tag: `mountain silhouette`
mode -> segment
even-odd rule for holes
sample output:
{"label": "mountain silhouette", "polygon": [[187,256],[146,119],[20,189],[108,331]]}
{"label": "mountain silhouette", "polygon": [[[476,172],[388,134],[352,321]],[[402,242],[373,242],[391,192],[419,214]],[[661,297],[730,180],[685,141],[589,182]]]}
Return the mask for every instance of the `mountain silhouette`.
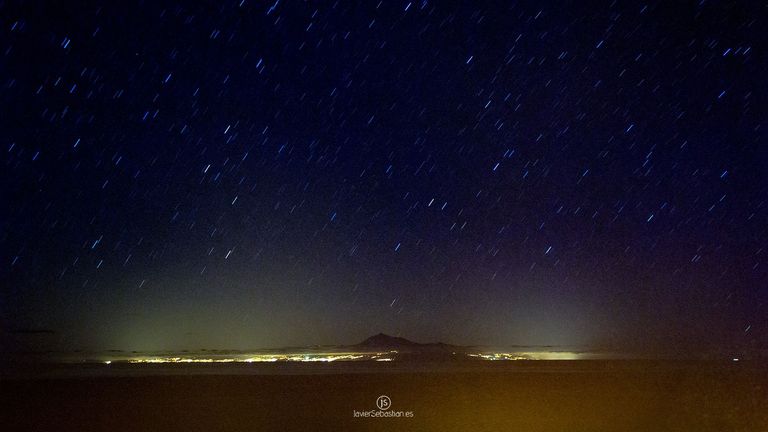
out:
{"label": "mountain silhouette", "polygon": [[387,335],[383,333],[379,333],[366,339],[354,346],[369,347],[384,347],[388,348],[405,347],[415,347],[424,345],[404,338]]}
{"label": "mountain silhouette", "polygon": [[441,342],[431,343],[421,343],[396,336],[391,336],[383,333],[379,333],[351,347],[360,350],[392,350],[401,352],[399,357],[402,361],[404,353],[411,356],[417,356],[421,357],[430,356],[451,356],[455,355],[456,351],[465,351],[464,347],[446,344]]}

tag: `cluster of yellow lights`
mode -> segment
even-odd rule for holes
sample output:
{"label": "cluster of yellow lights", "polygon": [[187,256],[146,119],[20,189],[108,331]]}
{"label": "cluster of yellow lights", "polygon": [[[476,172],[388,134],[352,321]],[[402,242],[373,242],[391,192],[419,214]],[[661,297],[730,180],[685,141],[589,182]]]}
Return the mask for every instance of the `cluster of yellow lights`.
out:
{"label": "cluster of yellow lights", "polygon": [[[369,353],[322,353],[300,354],[270,354],[254,355],[245,357],[209,358],[185,357],[145,357],[122,360],[131,363],[263,363],[286,362],[323,362],[346,361],[365,361],[388,362],[394,361],[398,352],[394,350],[389,352]],[[575,360],[581,358],[579,353],[569,352],[517,352],[511,353],[500,352],[496,353],[466,353],[467,356],[475,359],[493,361],[534,360]],[[111,364],[114,360],[107,360],[104,364]]]}
{"label": "cluster of yellow lights", "polygon": [[131,363],[228,363],[235,362],[238,360],[231,358],[214,359],[206,358],[192,358],[170,357],[165,358],[151,358],[129,359],[128,362]]}
{"label": "cluster of yellow lights", "polygon": [[[386,353],[334,353],[332,354],[324,353],[322,354],[292,354],[288,355],[278,354],[259,355],[242,358],[196,358],[174,357],[158,357],[136,358],[128,359],[127,363],[260,363],[265,362],[269,363],[276,362],[323,362],[364,360],[387,361],[394,360],[390,357],[382,357]],[[112,361],[106,361],[109,365]]]}
{"label": "cluster of yellow lights", "polygon": [[470,357],[479,358],[479,359],[495,361],[500,360],[527,360],[528,358],[517,354],[505,353],[481,353],[479,354],[466,354]]}
{"label": "cluster of yellow lights", "polygon": [[558,351],[560,352],[527,352],[505,353],[488,353],[466,354],[470,357],[493,361],[506,360],[576,360],[584,358],[580,353],[574,352]]}

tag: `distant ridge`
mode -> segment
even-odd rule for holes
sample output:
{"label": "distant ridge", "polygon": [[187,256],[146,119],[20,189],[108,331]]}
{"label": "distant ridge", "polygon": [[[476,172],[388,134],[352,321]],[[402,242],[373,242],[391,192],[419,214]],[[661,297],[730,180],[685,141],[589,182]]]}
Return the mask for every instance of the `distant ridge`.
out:
{"label": "distant ridge", "polygon": [[401,337],[391,336],[383,333],[379,333],[364,340],[352,347],[368,348],[379,348],[424,349],[447,348],[451,348],[455,346],[439,342],[437,343],[418,343]]}
{"label": "distant ridge", "polygon": [[379,333],[366,339],[354,346],[375,347],[414,347],[422,345],[422,344],[400,337],[391,336],[383,333]]}

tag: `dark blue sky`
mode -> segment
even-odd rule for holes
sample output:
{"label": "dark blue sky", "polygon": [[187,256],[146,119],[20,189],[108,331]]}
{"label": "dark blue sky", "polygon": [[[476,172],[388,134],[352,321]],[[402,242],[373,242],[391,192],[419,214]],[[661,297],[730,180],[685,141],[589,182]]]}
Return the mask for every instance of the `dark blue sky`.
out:
{"label": "dark blue sky", "polygon": [[468,344],[547,344],[616,347],[650,353],[670,350],[702,352],[765,347],[768,342],[768,200],[766,133],[766,7],[755,3],[600,4],[528,2],[223,2],[84,4],[76,6],[41,2],[1,5],[2,195],[0,321],[4,346],[104,349],[236,348],[354,342],[381,331],[416,339]]}

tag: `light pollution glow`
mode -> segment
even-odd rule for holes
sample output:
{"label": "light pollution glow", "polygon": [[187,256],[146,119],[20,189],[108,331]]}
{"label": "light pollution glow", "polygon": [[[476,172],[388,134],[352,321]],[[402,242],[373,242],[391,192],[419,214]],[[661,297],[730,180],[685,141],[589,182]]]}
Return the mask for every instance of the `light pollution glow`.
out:
{"label": "light pollution glow", "polygon": [[[386,353],[322,353],[300,354],[274,354],[252,355],[244,357],[212,358],[180,357],[146,357],[132,358],[125,360],[129,363],[241,363],[253,363],[294,362],[322,362],[345,361],[362,361],[366,360],[385,361],[389,361],[393,360],[392,355],[397,353],[397,351],[391,351]],[[106,361],[105,363],[109,365],[113,361]]]}
{"label": "light pollution glow", "polygon": [[575,352],[558,351],[556,352],[526,352],[504,353],[487,353],[467,354],[467,356],[483,360],[495,361],[506,360],[508,361],[513,360],[572,360],[587,359],[583,354]]}
{"label": "light pollution glow", "polygon": [[[125,362],[133,364],[168,364],[197,363],[264,363],[287,362],[323,362],[346,361],[366,361],[389,362],[396,360],[398,351],[370,353],[361,352],[339,353],[284,354],[270,354],[250,355],[238,357],[212,358],[186,357],[140,357],[124,359],[114,359],[103,362],[108,365],[115,362]],[[581,353],[561,351],[563,352],[504,352],[472,353],[462,354],[471,359],[490,361],[539,360],[576,360],[589,358]]]}

